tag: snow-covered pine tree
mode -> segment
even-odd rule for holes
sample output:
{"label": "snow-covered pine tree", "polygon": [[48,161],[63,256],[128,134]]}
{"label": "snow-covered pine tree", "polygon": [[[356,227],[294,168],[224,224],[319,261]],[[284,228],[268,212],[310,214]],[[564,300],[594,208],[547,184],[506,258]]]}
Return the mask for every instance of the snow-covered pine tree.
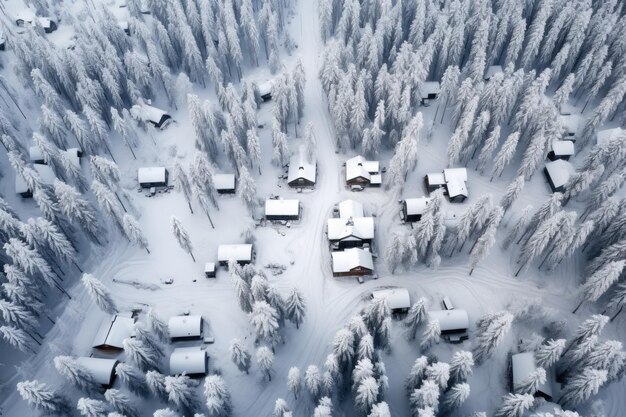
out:
{"label": "snow-covered pine tree", "polygon": [[303,321],[306,313],[306,302],[303,296],[299,290],[295,287],[291,289],[291,290],[286,300],[285,307],[285,313],[287,318],[296,325],[297,328],[299,328],[299,324]]}
{"label": "snow-covered pine tree", "polygon": [[74,188],[67,184],[55,178],[53,186],[56,199],[57,199],[60,211],[65,216],[71,221],[77,223],[82,229],[90,240],[100,245],[104,242],[102,229],[101,229],[96,211],[92,205]]}
{"label": "snow-covered pine tree", "polygon": [[506,189],[504,194],[501,199],[500,204],[505,213],[511,206],[519,196],[524,188],[525,182],[525,178],[522,176],[517,176]]}
{"label": "snow-covered pine tree", "polygon": [[533,405],[535,399],[533,395],[527,394],[514,394],[510,393],[503,396],[503,401],[499,408],[495,411],[494,417],[522,417],[526,411],[528,411]]}
{"label": "snow-covered pine tree", "polygon": [[588,188],[592,183],[600,178],[604,172],[604,165],[600,164],[596,168],[582,171],[583,172],[578,171],[571,175],[564,187],[565,191],[563,197],[563,205],[567,204],[571,198],[575,197]]}
{"label": "snow-covered pine tree", "polygon": [[287,379],[287,387],[294,397],[296,401],[301,390],[302,385],[299,368],[295,367],[291,367],[288,372]]}
{"label": "snow-covered pine tree", "polygon": [[278,398],[275,403],[273,412],[272,413],[272,417],[285,417],[286,414],[289,415],[291,414],[287,403],[284,399],[280,398]]}
{"label": "snow-covered pine tree", "polygon": [[420,348],[423,350],[427,350],[434,344],[440,341],[441,332],[440,325],[438,320],[431,319],[429,320],[426,328],[423,333],[422,337],[422,341],[420,343]]}
{"label": "snow-covered pine tree", "polygon": [[626,265],[626,260],[619,261],[614,261],[607,264],[588,277],[581,288],[579,305],[573,310],[574,315],[581,305],[586,302],[595,302],[619,279]]}
{"label": "snow-covered pine tree", "polygon": [[223,379],[220,375],[211,375],[205,378],[204,391],[207,400],[206,404],[209,411],[209,416],[214,417],[221,417],[229,415],[232,408],[230,393]]}
{"label": "snow-covered pine tree", "polygon": [[149,255],[150,251],[148,247],[148,242],[146,237],[143,233],[139,224],[135,218],[128,213],[124,213],[122,219],[122,223],[125,235],[131,243],[141,248],[146,250]]}
{"label": "snow-covered pine tree", "polygon": [[119,363],[115,369],[115,374],[131,392],[141,397],[148,395],[147,379],[135,368],[129,364],[125,363]]}
{"label": "snow-covered pine tree", "polygon": [[35,346],[33,342],[35,340],[34,336],[30,336],[27,332],[20,328],[12,326],[0,326],[0,335],[5,342],[13,346],[19,350],[24,353],[35,353]]}
{"label": "snow-covered pine tree", "polygon": [[157,314],[153,308],[148,309],[148,317],[150,328],[154,333],[162,342],[166,342],[170,340],[168,326]]}
{"label": "snow-covered pine tree", "polygon": [[379,387],[376,379],[371,376],[363,379],[358,386],[356,390],[355,401],[355,408],[364,414],[369,414],[372,407],[376,402],[379,394]]}
{"label": "snow-covered pine tree", "polygon": [[551,339],[546,342],[537,348],[535,352],[535,359],[537,366],[545,368],[549,368],[556,364],[561,357],[565,349],[566,343],[565,339]]}
{"label": "snow-covered pine tree", "polygon": [[313,417],[332,417],[332,400],[328,397],[323,397],[319,399],[318,404],[314,410]]}
{"label": "snow-covered pine tree", "polygon": [[520,136],[519,132],[513,132],[508,136],[499,152],[496,155],[494,161],[494,167],[493,167],[490,181],[492,181],[495,176],[501,176],[501,175],[505,168],[511,161],[515,153]]}
{"label": "snow-covered pine tree", "polygon": [[266,346],[262,346],[257,349],[256,354],[256,360],[259,367],[264,373],[268,378],[270,382],[272,379],[271,374],[274,361],[274,355],[271,349]]}
{"label": "snow-covered pine tree", "polygon": [[186,230],[178,218],[174,216],[171,216],[171,229],[172,233],[180,246],[185,252],[189,253],[192,258],[194,262],[196,262],[195,258],[193,254],[193,248],[188,234]]}
{"label": "snow-covered pine tree", "polygon": [[562,392],[562,396],[558,399],[558,404],[574,406],[579,404],[585,401],[593,395],[597,394],[601,386],[605,384],[608,374],[607,370],[601,370],[590,368],[584,368],[582,371],[578,372],[570,378],[564,386]]}
{"label": "snow-covered pine tree", "polygon": [[169,408],[164,408],[166,409],[160,409],[156,410],[153,414],[153,417],[181,417],[179,414]]}
{"label": "snow-covered pine tree", "polygon": [[477,343],[473,350],[474,361],[478,364],[480,364],[490,357],[495,349],[500,345],[510,329],[514,318],[512,314],[506,311],[501,311],[496,313],[484,316],[479,321]]}
{"label": "snow-covered pine tree", "polygon": [[270,346],[274,347],[279,337],[278,331],[280,326],[278,320],[279,318],[277,310],[264,301],[256,301],[252,306],[252,312],[250,318],[250,322],[254,328],[258,339],[263,340],[270,344]]}
{"label": "snow-covered pine tree", "polygon": [[85,273],[82,277],[81,281],[87,291],[93,302],[95,302],[102,311],[106,313],[113,314],[117,312],[117,307],[110,293],[103,283],[93,275]]}
{"label": "snow-covered pine tree", "polygon": [[434,411],[439,409],[440,393],[439,386],[433,381],[429,380],[425,380],[421,386],[413,391],[410,395],[409,402],[412,410],[419,416],[417,410],[430,408],[432,412],[430,415],[434,417]]}
{"label": "snow-covered pine tree", "polygon": [[470,394],[470,385],[467,383],[458,383],[451,386],[450,390],[445,393],[442,403],[442,409],[450,411],[457,409],[466,401]]}
{"label": "snow-covered pine tree", "polygon": [[430,365],[426,368],[425,375],[426,379],[431,380],[438,384],[443,391],[448,387],[448,383],[450,376],[450,364],[443,362],[435,362]]}
{"label": "snow-covered pine tree", "polygon": [[518,394],[529,394],[534,395],[542,384],[546,383],[546,371],[543,367],[539,367],[531,372],[519,385],[516,390]]}
{"label": "snow-covered pine tree", "polygon": [[193,209],[191,205],[192,194],[192,190],[190,181],[185,170],[179,162],[175,162],[174,168],[173,175],[175,179],[175,186],[177,191],[182,192],[188,204],[191,213],[193,214]]}
{"label": "snow-covered pine tree", "polygon": [[80,364],[75,358],[68,356],[56,356],[53,361],[55,368],[59,374],[69,382],[79,388],[88,392],[95,391],[98,385],[89,371]]}
{"label": "snow-covered pine tree", "polygon": [[411,307],[403,323],[406,328],[407,326],[407,331],[406,333],[410,340],[414,340],[416,336],[418,330],[421,325],[426,321],[427,317],[427,300],[422,297],[415,302]]}
{"label": "snow-covered pine tree", "polygon": [[304,383],[311,397],[315,400],[317,399],[320,393],[321,385],[321,377],[320,372],[318,367],[314,365],[309,365],[305,372],[304,379]]}
{"label": "snow-covered pine tree", "polygon": [[154,369],[159,370],[159,362],[157,353],[147,344],[141,341],[141,340],[129,338],[124,340],[123,343],[124,350],[131,361],[138,367],[143,370]]}
{"label": "snow-covered pine tree", "polygon": [[605,312],[603,314],[610,311],[614,313],[610,320],[613,321],[623,310],[626,303],[626,282],[621,284],[617,285],[616,289],[613,293],[608,303],[607,303]]}
{"label": "snow-covered pine tree", "polygon": [[421,386],[425,376],[425,372],[428,365],[428,358],[425,356],[421,356],[416,359],[409,373],[405,382],[405,386],[409,394]]}
{"label": "snow-covered pine tree", "polygon": [[82,416],[89,417],[103,417],[108,410],[107,404],[104,402],[96,399],[88,398],[83,397],[78,400],[77,405],[77,409]]}
{"label": "snow-covered pine tree", "polygon": [[156,397],[164,401],[168,401],[169,395],[165,388],[165,375],[162,374],[155,370],[150,370],[145,374],[145,379],[147,386],[152,394]]}
{"label": "snow-covered pine tree", "polygon": [[239,339],[233,339],[230,343],[229,351],[232,362],[237,366],[239,370],[248,374],[251,364],[251,355],[243,345]]}
{"label": "snow-covered pine tree", "polygon": [[450,384],[453,385],[466,382],[468,378],[472,375],[473,371],[474,361],[472,353],[468,351],[457,351],[452,357],[450,361]]}
{"label": "snow-covered pine tree", "polygon": [[138,417],[139,415],[138,411],[135,405],[129,396],[120,390],[111,388],[105,391],[104,396],[106,400],[111,406],[117,412],[128,417]]}
{"label": "snow-covered pine tree", "polygon": [[43,414],[70,415],[72,411],[67,398],[48,385],[35,380],[17,382],[17,390],[23,400],[27,401],[30,406]]}
{"label": "snow-covered pine tree", "polygon": [[184,410],[184,414],[188,414],[195,408],[197,403],[196,392],[196,385],[192,379],[188,376],[183,374],[184,375],[170,376],[166,376],[164,380],[165,388],[169,401],[177,406],[179,410]]}

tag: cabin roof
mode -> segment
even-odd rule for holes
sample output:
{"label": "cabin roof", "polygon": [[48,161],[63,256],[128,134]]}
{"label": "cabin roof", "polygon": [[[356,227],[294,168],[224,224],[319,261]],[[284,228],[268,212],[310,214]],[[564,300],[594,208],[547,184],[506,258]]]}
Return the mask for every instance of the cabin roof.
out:
{"label": "cabin roof", "polygon": [[410,302],[410,298],[408,290],[405,288],[392,288],[390,289],[376,290],[372,292],[372,299],[378,299],[383,298],[387,300],[387,303],[390,309],[407,309],[411,307]]}
{"label": "cabin roof", "polygon": [[265,216],[295,216],[299,215],[300,209],[300,205],[299,200],[295,199],[267,199],[265,203]]}
{"label": "cabin roof", "polygon": [[181,348],[177,348],[171,353],[169,363],[170,375],[189,374],[206,374],[206,363],[207,355],[206,351],[201,349],[198,347],[183,347]]}
{"label": "cabin roof", "polygon": [[331,252],[333,272],[340,273],[349,272],[355,268],[363,267],[373,271],[373,260],[370,252],[366,250],[358,248],[352,248],[337,252]]}
{"label": "cabin roof", "polygon": [[252,244],[223,244],[218,246],[218,252],[217,256],[219,262],[227,262],[231,260],[240,261],[248,261],[248,262],[252,260]]}
{"label": "cabin roof", "polygon": [[201,325],[202,327],[202,317],[199,315],[184,315],[180,316],[171,316],[168,322],[168,329],[170,337],[173,338],[200,337],[202,332]]}

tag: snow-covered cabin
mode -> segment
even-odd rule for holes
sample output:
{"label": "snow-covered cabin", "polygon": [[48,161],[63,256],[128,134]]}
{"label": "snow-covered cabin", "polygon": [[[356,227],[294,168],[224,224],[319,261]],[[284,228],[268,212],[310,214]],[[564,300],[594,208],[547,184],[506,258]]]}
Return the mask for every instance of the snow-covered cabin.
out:
{"label": "snow-covered cabin", "polygon": [[[32,168],[38,173],[41,180],[44,184],[49,185],[53,185],[56,176],[53,170],[48,165],[40,164],[33,164]],[[15,180],[15,192],[21,196],[21,197],[28,198],[32,197],[32,191],[29,187],[24,177],[20,173],[16,173]]]}
{"label": "snow-covered cabin", "polygon": [[544,174],[553,192],[562,192],[570,177],[574,173],[574,169],[570,163],[562,159],[557,159],[557,160],[546,163],[544,170]]}
{"label": "snow-covered cabin", "polygon": [[571,115],[559,115],[560,119],[563,133],[565,139],[574,140],[578,133],[581,120],[579,115],[569,114]]}
{"label": "snow-covered cabin", "polygon": [[467,331],[469,327],[469,320],[467,312],[461,309],[456,309],[452,310],[443,310],[429,311],[428,314],[430,320],[436,320],[439,322],[442,338],[452,343],[459,343],[468,338]]}
{"label": "snow-covered cabin", "polygon": [[374,219],[371,217],[349,217],[347,218],[342,217],[338,218],[331,218],[327,220],[327,232],[329,241],[336,244],[340,249],[352,247],[359,247],[366,243],[371,243],[374,238]]}
{"label": "snow-covered cabin", "polygon": [[368,250],[357,248],[350,248],[343,251],[333,252],[331,253],[332,259],[332,264],[333,276],[367,275],[373,273],[373,259],[370,251]]}
{"label": "snow-covered cabin", "polygon": [[185,374],[189,376],[201,376],[207,374],[207,366],[208,364],[206,351],[198,347],[184,347],[174,349],[170,356],[169,363],[169,371],[170,375],[178,375]]}
{"label": "snow-covered cabin", "polygon": [[346,161],[345,165],[346,171],[346,181],[347,185],[380,186],[382,182],[380,170],[380,165],[378,161],[369,161],[359,155]]}
{"label": "snow-covered cabin", "polygon": [[116,314],[103,319],[97,332],[92,345],[93,348],[104,350],[123,350],[123,341],[134,336],[134,325],[135,321],[130,312],[125,314]]}
{"label": "snow-covered cabin", "polygon": [[338,206],[339,218],[351,218],[364,217],[364,209],[361,203],[351,199],[347,199],[339,203]]}
{"label": "snow-covered cabin", "polygon": [[407,313],[411,306],[410,301],[410,296],[408,290],[405,288],[393,288],[389,289],[385,289],[373,291],[371,295],[371,299],[378,299],[385,298],[388,306],[393,314],[402,314]]}
{"label": "snow-covered cabin", "polygon": [[301,209],[299,200],[295,199],[267,199],[265,202],[265,218],[268,220],[298,220],[300,217]]}
{"label": "snow-covered cabin", "polygon": [[181,316],[171,316],[168,322],[168,332],[171,339],[197,339],[202,337],[202,330],[203,320],[201,315],[183,315]]}
{"label": "snow-covered cabin", "polygon": [[608,129],[599,130],[596,137],[597,144],[601,145],[619,137],[626,139],[626,130],[619,128],[612,128]]}
{"label": "snow-covered cabin", "polygon": [[165,167],[143,167],[138,169],[138,179],[139,185],[143,188],[148,188],[160,186],[167,186],[168,182],[169,173]]}
{"label": "snow-covered cabin", "polygon": [[484,78],[485,81],[489,81],[491,78],[497,74],[499,74],[503,73],[503,69],[501,65],[492,65],[487,68],[487,69],[485,73]]}
{"label": "snow-covered cabin", "polygon": [[[512,374],[512,384],[514,391],[527,379],[529,375],[537,370],[537,367],[534,352],[529,352],[519,353],[511,356]],[[555,377],[554,367],[546,370],[546,382],[538,387],[538,389],[534,395],[537,397],[542,397],[549,401],[553,398]]]}
{"label": "snow-covered cabin", "polygon": [[569,160],[575,153],[574,142],[567,140],[559,140],[552,142],[552,148],[547,156],[549,160],[553,161],[558,159]]}
{"label": "snow-covered cabin", "polygon": [[207,278],[212,278],[216,277],[216,267],[214,262],[206,262],[205,265],[204,271],[206,279]]}
{"label": "snow-covered cabin", "polygon": [[426,81],[421,85],[420,90],[422,101],[429,100],[434,100],[439,96],[440,92],[440,83],[437,81]]}
{"label": "snow-covered cabin", "polygon": [[38,23],[40,24],[46,33],[51,33],[55,31],[58,27],[56,22],[47,17],[38,17],[32,9],[26,8],[17,13],[15,20],[17,27],[24,27],[27,25],[34,26]]}
{"label": "snow-covered cabin", "polygon": [[[59,151],[64,154],[73,165],[80,167],[80,157],[82,157],[82,152],[77,148],[70,148],[66,150]],[[38,146],[29,146],[29,160],[34,164],[45,164],[44,156],[41,150]]]}
{"label": "snow-covered cabin", "polygon": [[446,184],[445,176],[442,171],[438,173],[430,173],[426,174],[424,180],[426,188],[429,193],[435,191],[440,188],[445,188]]}
{"label": "snow-covered cabin", "polygon": [[258,88],[259,94],[262,100],[265,101],[271,100],[272,97],[273,81],[270,80],[265,82],[258,85]]}
{"label": "snow-covered cabin", "polygon": [[414,222],[419,221],[427,208],[429,204],[430,199],[426,197],[422,197],[418,198],[412,198],[406,199],[402,201],[402,219],[406,222]]}
{"label": "snow-covered cabin", "polygon": [[220,194],[230,194],[235,193],[236,185],[236,179],[234,174],[216,174],[212,177],[214,185],[216,191]]}
{"label": "snow-covered cabin", "polygon": [[115,372],[115,368],[119,362],[114,359],[109,359],[89,357],[78,357],[76,362],[80,365],[91,375],[95,382],[100,384],[105,387],[109,387],[113,385],[116,376]]}
{"label": "snow-covered cabin", "polygon": [[315,185],[316,181],[316,175],[317,173],[315,161],[311,163],[306,157],[304,149],[301,147],[298,153],[293,155],[290,160],[288,174],[288,185],[292,187],[311,187]]}
{"label": "snow-covered cabin", "polygon": [[141,104],[133,106],[131,110],[131,114],[136,118],[146,123],[149,123],[161,130],[166,128],[173,120],[171,116],[164,110],[155,107],[148,104]]}
{"label": "snow-covered cabin", "polygon": [[235,260],[239,265],[244,265],[252,262],[253,256],[253,244],[223,244],[218,246],[218,252],[217,254],[218,262],[223,265],[228,265],[229,260]]}
{"label": "snow-covered cabin", "polygon": [[468,196],[468,192],[466,184],[467,180],[467,168],[450,168],[443,171],[446,184],[446,189],[450,202],[463,202]]}

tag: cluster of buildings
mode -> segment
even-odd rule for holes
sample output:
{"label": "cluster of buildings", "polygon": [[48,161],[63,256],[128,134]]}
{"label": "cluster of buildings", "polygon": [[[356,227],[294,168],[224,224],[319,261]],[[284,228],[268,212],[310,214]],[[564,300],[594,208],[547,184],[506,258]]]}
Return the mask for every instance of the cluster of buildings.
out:
{"label": "cluster of buildings", "polygon": [[468,198],[467,181],[468,177],[466,168],[447,168],[441,172],[431,173],[427,174],[424,179],[426,189],[430,193],[442,187],[444,194],[448,196],[450,202],[463,202]]}
{"label": "cluster of buildings", "polygon": [[[33,168],[38,174],[42,182],[47,185],[52,185],[57,177],[54,171],[46,162],[43,154],[41,150],[38,146],[31,146],[29,149],[29,161],[33,164]],[[25,198],[31,198],[33,190],[31,190],[25,179],[20,173],[16,173],[15,178],[15,192]],[[77,148],[71,148],[61,151],[70,162],[70,163],[80,168],[80,159],[83,153]]]}

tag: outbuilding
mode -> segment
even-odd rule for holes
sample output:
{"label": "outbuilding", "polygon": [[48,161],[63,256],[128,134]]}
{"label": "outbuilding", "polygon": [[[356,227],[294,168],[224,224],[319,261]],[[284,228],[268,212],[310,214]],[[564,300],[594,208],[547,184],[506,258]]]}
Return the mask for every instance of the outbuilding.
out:
{"label": "outbuilding", "polygon": [[[511,356],[512,374],[512,385],[515,392],[524,383],[531,374],[538,369],[534,353],[533,351],[515,354]],[[537,397],[541,397],[549,401],[551,401],[553,397],[554,389],[553,385],[555,381],[555,372],[554,368],[546,369],[546,382],[540,385],[534,395]]]}
{"label": "outbuilding", "polygon": [[292,187],[313,187],[316,182],[316,175],[317,173],[315,161],[311,162],[307,159],[304,150],[300,148],[299,152],[291,157],[288,173],[288,185]]}
{"label": "outbuilding", "polygon": [[429,311],[428,314],[430,320],[436,320],[439,322],[442,338],[452,343],[459,343],[469,338],[468,337],[467,331],[469,327],[469,320],[467,312],[461,309],[455,309],[451,310],[443,310]]}
{"label": "outbuilding", "polygon": [[562,159],[557,159],[557,160],[546,163],[544,170],[544,174],[552,191],[555,192],[563,192],[570,177],[574,172],[574,169],[570,163]]}
{"label": "outbuilding", "polygon": [[116,376],[115,369],[119,361],[114,359],[109,359],[89,357],[80,357],[76,359],[78,364],[86,370],[91,376],[95,382],[107,388],[113,385]]}
{"label": "outbuilding", "polygon": [[424,180],[426,188],[429,193],[435,191],[440,188],[445,188],[446,182],[443,172],[437,173],[430,173],[425,176]]}
{"label": "outbuilding", "polygon": [[92,344],[92,347],[101,350],[111,350],[115,351],[119,350],[123,350],[123,344],[124,340],[129,338],[134,337],[134,325],[135,321],[130,312],[125,314],[117,314],[107,317],[102,321]]}
{"label": "outbuilding", "polygon": [[439,96],[440,92],[440,83],[437,81],[426,81],[421,85],[420,90],[422,101],[424,103],[429,100],[434,100]]}
{"label": "outbuilding", "polygon": [[370,297],[374,300],[381,299],[385,299],[389,308],[393,314],[403,314],[407,313],[411,306],[409,293],[406,288],[393,288],[389,289],[385,289],[373,291]]}
{"label": "outbuilding", "polygon": [[406,199],[402,201],[402,219],[406,222],[414,222],[419,221],[426,210],[430,202],[430,199],[426,197],[422,197],[418,198],[412,198]]}
{"label": "outbuilding", "polygon": [[447,168],[443,172],[446,183],[446,188],[448,196],[450,202],[463,202],[468,196],[468,192],[466,184],[467,180],[467,168]]}
{"label": "outbuilding", "polygon": [[373,271],[373,259],[370,251],[368,250],[357,248],[350,248],[343,251],[333,252],[331,253],[332,259],[332,264],[333,276],[359,276],[371,274]]}
{"label": "outbuilding", "polygon": [[265,82],[258,85],[258,91],[260,96],[263,101],[268,101],[272,99],[273,80],[270,80]]}
{"label": "outbuilding", "polygon": [[174,340],[177,339],[181,340],[184,339],[198,339],[202,337],[202,330],[203,320],[201,315],[183,315],[181,316],[171,316],[168,322],[168,330],[170,338]]}
{"label": "outbuilding", "polygon": [[547,156],[549,160],[554,161],[558,159],[569,160],[571,156],[575,154],[574,142],[567,140],[559,140],[553,142],[551,151],[549,152]]}
{"label": "outbuilding", "polygon": [[167,186],[169,173],[165,167],[143,167],[138,169],[138,179],[139,185],[143,188],[148,188],[160,186]]}
{"label": "outbuilding", "polygon": [[252,262],[253,256],[253,244],[223,244],[218,246],[218,251],[217,255],[218,261],[221,265],[228,265],[229,261],[233,260],[239,264],[244,265]]}
{"label": "outbuilding", "polygon": [[[49,185],[53,185],[55,179],[57,178],[54,172],[50,166],[42,164],[33,164],[32,167],[37,173],[39,177],[43,184]],[[28,185],[25,178],[21,174],[16,172],[15,181],[15,190],[17,194],[24,198],[28,198],[32,197],[32,191]]]}
{"label": "outbuilding", "polygon": [[170,375],[179,375],[184,374],[190,376],[204,376],[207,372],[208,359],[206,351],[198,347],[183,347],[174,349],[170,356],[169,363],[169,370]]}
{"label": "outbuilding", "polygon": [[577,136],[579,130],[580,120],[580,116],[571,114],[569,115],[559,115],[562,127],[562,131],[565,139],[571,140],[575,140]]}
{"label": "outbuilding", "polygon": [[215,263],[213,262],[208,262],[206,263],[205,264],[205,269],[204,267],[205,277],[208,278],[215,278],[216,276],[216,270]]}
{"label": "outbuilding", "polygon": [[485,81],[488,81],[497,74],[501,74],[503,73],[503,69],[501,65],[492,65],[487,68],[484,78]]}
{"label": "outbuilding", "polygon": [[380,165],[378,161],[369,161],[360,155],[347,160],[345,165],[346,169],[346,181],[347,185],[380,186],[382,182],[382,179],[380,171]]}
{"label": "outbuilding", "polygon": [[299,200],[295,199],[267,199],[265,202],[265,218],[268,220],[298,220],[300,217],[301,209]]}
{"label": "outbuilding", "polygon": [[371,243],[374,238],[374,219],[371,217],[354,217],[341,218],[331,218],[327,220],[327,232],[329,241],[336,244],[339,249],[354,247],[361,247],[365,243]]}
{"label": "outbuilding", "polygon": [[216,174],[212,177],[214,185],[216,191],[220,194],[231,194],[235,193],[236,187],[236,179],[234,174]]}
{"label": "outbuilding", "polygon": [[164,110],[155,107],[148,104],[140,104],[132,107],[131,114],[136,118],[146,123],[150,123],[155,127],[162,130],[166,128],[173,120],[171,116]]}
{"label": "outbuilding", "polygon": [[609,129],[605,129],[598,131],[596,138],[597,144],[601,145],[606,143],[616,138],[621,137],[626,141],[626,130],[619,128],[613,128]]}
{"label": "outbuilding", "polygon": [[351,199],[346,200],[342,201],[338,204],[338,212],[340,218],[349,218],[364,217],[364,209],[361,203]]}
{"label": "outbuilding", "polygon": [[55,31],[58,27],[56,22],[47,17],[37,17],[35,13],[32,9],[28,8],[24,9],[17,13],[15,22],[18,27],[25,27],[27,24],[34,27],[37,23],[43,27],[45,33],[51,33]]}

